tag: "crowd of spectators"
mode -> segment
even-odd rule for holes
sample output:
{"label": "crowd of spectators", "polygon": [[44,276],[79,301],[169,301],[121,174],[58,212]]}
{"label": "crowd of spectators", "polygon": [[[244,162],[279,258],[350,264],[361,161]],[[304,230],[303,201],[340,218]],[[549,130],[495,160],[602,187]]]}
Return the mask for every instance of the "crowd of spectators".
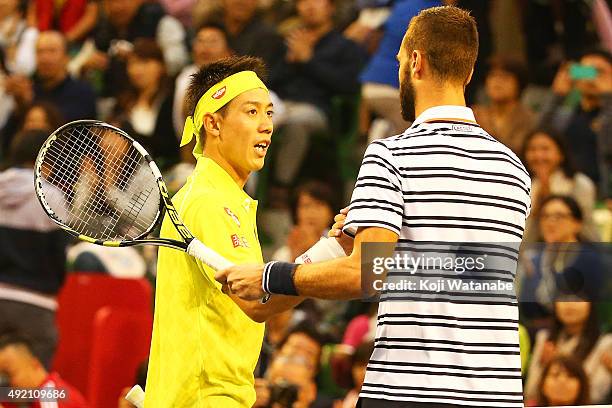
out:
{"label": "crowd of spectators", "polygon": [[[541,406],[611,403],[612,353],[612,306],[602,293],[610,294],[612,223],[612,22],[610,1],[392,0],[0,0],[0,383],[36,387],[51,381],[64,385],[58,373],[49,374],[58,339],[54,321],[58,295],[69,269],[126,277],[147,276],[154,286],[155,249],[129,250],[112,257],[104,255],[109,249],[71,242],[44,214],[37,202],[32,182],[35,157],[46,136],[62,124],[77,119],[101,119],[122,128],[144,145],[165,173],[172,190],[178,189],[193,167],[192,146],[178,147],[186,114],[183,103],[190,76],[202,66],[231,55],[251,55],[264,59],[275,109],[273,145],[264,170],[253,176],[246,189],[260,201],[260,212],[270,209],[290,220],[280,237],[272,232],[282,221],[259,225],[266,258],[291,261],[327,234],[336,213],[347,204],[353,175],[342,173],[334,150],[347,149],[342,156],[357,166],[366,142],[402,132],[411,124],[401,117],[396,55],[410,18],[424,8],[446,4],[470,9],[479,24],[480,54],[466,96],[480,126],[519,156],[532,177],[532,205],[524,235],[517,278],[521,315],[521,350],[534,350],[524,355],[525,404]],[[353,407],[375,339],[376,303],[309,301],[270,320],[256,373],[257,407]],[[350,117],[355,123],[339,123]],[[82,398],[75,389],[74,400]]]}

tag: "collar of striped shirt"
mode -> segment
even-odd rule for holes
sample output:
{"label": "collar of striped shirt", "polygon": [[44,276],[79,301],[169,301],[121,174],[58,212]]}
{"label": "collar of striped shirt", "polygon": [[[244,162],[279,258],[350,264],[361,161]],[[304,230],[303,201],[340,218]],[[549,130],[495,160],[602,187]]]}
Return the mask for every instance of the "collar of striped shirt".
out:
{"label": "collar of striped shirt", "polygon": [[419,115],[413,123],[413,126],[426,122],[435,121],[458,121],[476,124],[475,118],[472,110],[466,106],[450,105],[445,105],[441,106],[435,106],[427,109]]}

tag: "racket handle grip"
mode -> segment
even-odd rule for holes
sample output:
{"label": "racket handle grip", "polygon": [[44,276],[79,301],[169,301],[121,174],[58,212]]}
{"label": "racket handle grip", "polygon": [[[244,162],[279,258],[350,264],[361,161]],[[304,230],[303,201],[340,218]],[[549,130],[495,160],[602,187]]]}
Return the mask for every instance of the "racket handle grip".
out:
{"label": "racket handle grip", "polygon": [[193,239],[187,248],[186,252],[190,255],[194,257],[203,262],[203,263],[217,271],[225,269],[234,265],[234,264],[203,244],[202,242],[197,239]]}

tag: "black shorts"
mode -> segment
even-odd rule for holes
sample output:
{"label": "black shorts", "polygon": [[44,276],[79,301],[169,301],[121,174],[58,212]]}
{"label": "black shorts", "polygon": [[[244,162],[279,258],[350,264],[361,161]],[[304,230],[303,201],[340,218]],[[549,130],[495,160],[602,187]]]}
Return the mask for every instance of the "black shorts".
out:
{"label": "black shorts", "polygon": [[474,407],[466,405],[435,403],[410,402],[406,401],[395,401],[380,399],[364,398],[360,397],[356,406],[356,408],[483,408],[481,407]]}

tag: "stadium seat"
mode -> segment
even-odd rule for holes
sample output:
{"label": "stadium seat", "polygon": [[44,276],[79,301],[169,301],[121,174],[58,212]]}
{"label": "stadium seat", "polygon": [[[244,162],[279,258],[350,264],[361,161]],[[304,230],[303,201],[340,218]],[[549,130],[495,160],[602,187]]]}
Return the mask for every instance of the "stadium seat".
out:
{"label": "stadium seat", "polygon": [[123,308],[105,307],[97,311],[93,324],[92,352],[90,362],[88,391],[87,398],[93,408],[104,408],[116,406],[122,389],[135,385],[135,374],[139,365],[146,359],[149,353],[153,320],[152,311],[137,311]]}
{"label": "stadium seat", "polygon": [[108,306],[127,309],[139,312],[145,315],[150,314],[152,309],[152,289],[150,283],[145,279],[120,279],[101,274],[83,273],[70,273],[58,297],[57,323],[59,332],[59,340],[58,347],[53,364],[53,369],[61,374],[64,379],[76,387],[83,395],[87,396],[88,388],[90,361],[92,346],[94,317],[101,308]]}

